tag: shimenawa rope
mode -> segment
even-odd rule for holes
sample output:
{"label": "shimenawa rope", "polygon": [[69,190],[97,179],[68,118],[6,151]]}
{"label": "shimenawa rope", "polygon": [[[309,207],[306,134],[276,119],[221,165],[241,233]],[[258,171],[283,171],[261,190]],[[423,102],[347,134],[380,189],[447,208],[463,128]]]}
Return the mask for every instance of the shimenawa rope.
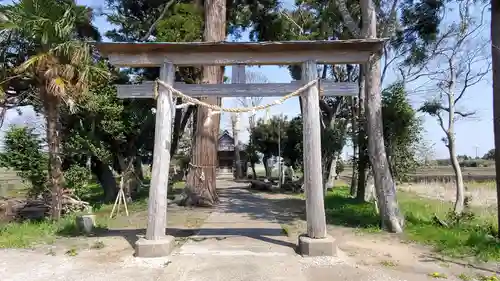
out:
{"label": "shimenawa rope", "polygon": [[[210,109],[215,111],[222,112],[240,113],[247,112],[254,112],[258,110],[264,110],[273,106],[281,104],[285,101],[293,97],[300,95],[302,91],[303,91],[314,85],[317,85],[319,89],[320,78],[315,80],[313,80],[299,88],[293,92],[282,97],[270,103],[263,105],[256,106],[243,108],[223,108],[217,105],[209,104],[192,97],[188,96],[174,88],[170,85],[160,80],[156,80],[154,86],[154,98],[156,99],[159,94],[159,87],[160,85],[168,89],[175,95],[181,98],[188,103],[199,105]],[[214,166],[202,166],[189,163],[189,166],[199,169],[208,168],[214,168]],[[203,170],[199,176],[200,180],[204,181],[205,178]]]}
{"label": "shimenawa rope", "polygon": [[293,92],[282,97],[268,104],[242,108],[223,108],[217,105],[209,104],[187,95],[177,90],[168,84],[160,80],[155,81],[154,93],[154,97],[157,98],[159,93],[159,85],[163,86],[169,90],[175,95],[179,97],[184,101],[194,104],[202,106],[216,111],[236,113],[251,112],[259,110],[263,110],[271,107],[277,105],[281,104],[285,101],[293,97],[300,95],[302,91],[303,91],[316,84],[319,84],[319,79],[315,79],[317,80],[313,80],[299,88]]}

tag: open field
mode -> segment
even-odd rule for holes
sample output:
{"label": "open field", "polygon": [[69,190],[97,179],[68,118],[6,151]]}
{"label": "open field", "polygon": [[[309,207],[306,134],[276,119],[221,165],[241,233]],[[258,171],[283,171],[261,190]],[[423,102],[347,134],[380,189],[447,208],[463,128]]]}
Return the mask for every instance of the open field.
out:
{"label": "open field", "polygon": [[[454,174],[453,169],[449,166],[437,166],[433,167],[422,167],[418,168],[415,172],[409,175],[409,181],[414,182],[435,182],[433,181],[446,182],[453,181]],[[465,181],[469,182],[471,181],[476,182],[495,181],[495,166],[490,166],[488,167],[463,167],[461,168],[464,180]],[[352,173],[352,167],[347,165],[341,175],[341,176],[346,177],[350,177]]]}
{"label": "open field", "polygon": [[[449,181],[453,179],[454,173],[451,167],[441,166],[436,167],[420,168],[414,174],[410,176],[412,180],[416,182],[421,181]],[[463,175],[465,181],[473,181],[478,182],[495,180],[495,167],[493,166],[491,167],[462,167],[462,171]]]}
{"label": "open field", "polygon": [[22,181],[17,175],[15,171],[9,170],[0,167],[0,198],[5,197],[9,198],[23,196],[25,193],[26,186]]}

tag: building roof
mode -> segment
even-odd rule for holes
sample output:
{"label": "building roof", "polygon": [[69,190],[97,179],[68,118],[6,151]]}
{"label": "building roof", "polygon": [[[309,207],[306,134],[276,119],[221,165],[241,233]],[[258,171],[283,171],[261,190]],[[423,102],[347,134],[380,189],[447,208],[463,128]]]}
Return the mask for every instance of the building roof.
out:
{"label": "building roof", "polygon": [[108,42],[96,43],[98,50],[105,55],[113,53],[133,54],[146,53],[181,53],[214,52],[252,52],[263,53],[289,51],[289,52],[298,51],[340,51],[344,50],[355,51],[369,51],[374,52],[382,49],[386,39],[375,38],[376,39],[327,40],[305,41],[283,41],[261,42],[159,42],[136,43],[132,42]]}
{"label": "building roof", "polygon": [[219,131],[219,140],[222,136],[227,135],[229,136],[232,137],[228,130],[222,130],[224,131]]}
{"label": "building roof", "polygon": [[[221,139],[225,137],[230,139],[231,140],[231,144],[234,144],[234,139],[233,137],[228,130],[223,130],[225,131],[220,132],[218,140],[219,145],[219,149],[220,151],[220,147],[221,143],[220,144]],[[246,145],[240,141],[239,142],[239,146],[240,150],[242,150],[246,149]]]}

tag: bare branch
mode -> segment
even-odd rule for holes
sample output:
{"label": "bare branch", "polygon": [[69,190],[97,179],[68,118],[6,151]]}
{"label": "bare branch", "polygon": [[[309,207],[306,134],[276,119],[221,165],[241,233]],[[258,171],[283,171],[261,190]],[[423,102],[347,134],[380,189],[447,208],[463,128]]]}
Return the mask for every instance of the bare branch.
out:
{"label": "bare branch", "polygon": [[469,112],[465,112],[455,111],[455,114],[465,118],[468,117],[475,115],[476,113],[475,111]]}
{"label": "bare branch", "polygon": [[490,73],[491,67],[491,63],[492,62],[488,61],[486,69],[478,72],[473,75],[471,74],[472,72],[471,64],[469,64],[469,68],[466,74],[465,73],[465,78],[464,83],[460,92],[458,96],[455,100],[454,102],[456,103],[463,97],[467,90],[469,88],[482,81],[484,77]]}
{"label": "bare branch", "polygon": [[174,5],[175,0],[170,0],[170,1],[166,3],[160,15],[150,27],[148,31],[142,39],[141,37],[141,41],[146,41],[152,34],[158,24],[165,16],[168,10],[173,3]]}
{"label": "bare branch", "polygon": [[396,11],[398,4],[398,0],[394,0],[389,14],[387,19],[386,20],[386,24],[383,29],[382,33],[382,37],[385,38],[389,37],[394,31],[394,28],[397,22],[397,15]]}
{"label": "bare branch", "polygon": [[339,10],[343,18],[344,22],[348,29],[352,34],[354,38],[360,38],[361,34],[361,31],[356,23],[353,19],[350,12],[347,7],[346,4],[345,0],[338,0],[337,2],[336,0],[338,10]]}
{"label": "bare branch", "polygon": [[444,121],[440,113],[438,112],[436,115],[436,116],[438,119],[438,123],[443,131],[447,134],[448,134],[448,129],[446,129],[444,125]]}
{"label": "bare branch", "polygon": [[295,35],[302,35],[304,33],[304,29],[296,22],[286,13],[281,10],[278,10],[278,12],[282,15],[288,20],[292,23],[297,27],[299,28],[299,32],[301,33]]}

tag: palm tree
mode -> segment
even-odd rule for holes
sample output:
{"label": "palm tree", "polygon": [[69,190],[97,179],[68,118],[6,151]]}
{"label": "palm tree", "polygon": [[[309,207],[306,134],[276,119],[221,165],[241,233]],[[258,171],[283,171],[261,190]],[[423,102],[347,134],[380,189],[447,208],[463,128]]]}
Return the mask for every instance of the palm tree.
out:
{"label": "palm tree", "polygon": [[49,157],[49,175],[51,190],[51,217],[55,220],[60,219],[63,180],[60,141],[60,127],[59,120],[61,106],[65,104],[73,111],[78,99],[85,95],[92,80],[98,76],[108,75],[106,71],[96,65],[91,47],[82,40],[89,35],[95,35],[95,29],[91,28],[92,11],[85,7],[79,6],[72,0],[21,0],[10,5],[0,7],[0,34],[10,33],[26,42],[30,51],[25,60],[14,68],[15,76],[22,76],[32,80],[35,87],[35,92],[40,101],[46,120],[46,128]]}

